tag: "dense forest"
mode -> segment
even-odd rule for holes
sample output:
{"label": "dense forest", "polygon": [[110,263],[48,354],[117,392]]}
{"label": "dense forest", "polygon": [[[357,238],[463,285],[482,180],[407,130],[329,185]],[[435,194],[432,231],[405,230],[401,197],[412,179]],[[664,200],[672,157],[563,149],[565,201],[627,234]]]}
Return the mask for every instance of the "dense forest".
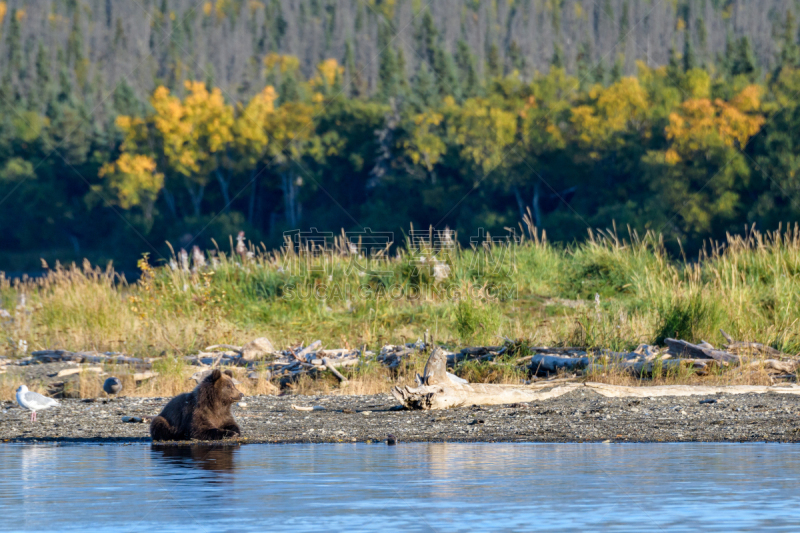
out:
{"label": "dense forest", "polygon": [[215,0],[7,0],[0,5],[0,271],[38,267],[40,258],[109,260],[131,266],[144,251],[156,258],[167,255],[166,240],[179,247],[223,245],[240,231],[269,247],[280,246],[283,231],[300,228],[407,231],[409,227],[454,228],[465,242],[481,228],[499,235],[529,212],[551,241],[583,239],[588,228],[623,227],[662,233],[671,251],[693,253],[706,242],[754,223],[764,230],[800,219],[800,105],[800,56],[795,1],[671,0]]}

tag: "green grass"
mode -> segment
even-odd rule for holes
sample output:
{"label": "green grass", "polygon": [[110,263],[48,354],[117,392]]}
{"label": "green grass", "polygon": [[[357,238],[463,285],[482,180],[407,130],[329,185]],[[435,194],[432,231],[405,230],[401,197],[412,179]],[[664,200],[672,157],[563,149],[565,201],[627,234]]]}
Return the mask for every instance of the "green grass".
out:
{"label": "green grass", "polygon": [[11,317],[0,317],[0,355],[21,356],[26,342],[28,351],[47,348],[113,350],[146,357],[187,355],[214,343],[242,344],[257,336],[269,336],[278,347],[321,339],[326,347],[362,346],[375,350],[385,343],[414,342],[428,332],[435,341],[453,345],[501,345],[503,336],[535,345],[566,345],[628,350],[640,343],[661,343],[666,336],[721,344],[720,327],[738,339],[763,342],[790,353],[800,353],[800,228],[765,234],[752,231],[712,245],[699,257],[681,261],[667,256],[658,235],[620,237],[616,231],[594,233],[585,243],[557,247],[539,237],[508,246],[457,248],[439,256],[432,251],[406,248],[388,258],[368,260],[337,251],[315,258],[253,249],[254,257],[242,259],[238,254],[213,251],[206,257],[208,266],[195,272],[142,262],[143,278],[133,285],[121,281],[112,270],[88,266],[53,267],[44,279],[13,284],[0,278],[0,305]]}

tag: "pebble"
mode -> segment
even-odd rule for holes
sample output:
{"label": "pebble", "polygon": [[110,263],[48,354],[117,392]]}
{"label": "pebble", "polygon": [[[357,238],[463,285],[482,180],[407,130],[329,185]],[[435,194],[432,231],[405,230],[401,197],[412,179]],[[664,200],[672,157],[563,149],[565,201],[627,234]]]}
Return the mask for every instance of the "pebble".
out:
{"label": "pebble", "polygon": [[[705,409],[697,404],[703,397],[687,399],[670,398],[652,402],[643,397],[634,408],[629,399],[602,398],[594,394],[575,394],[537,403],[521,410],[512,410],[507,407],[459,408],[436,412],[396,410],[394,399],[385,394],[366,396],[249,396],[246,416],[242,410],[234,413],[248,442],[317,442],[348,441],[386,443],[386,434],[394,434],[405,442],[477,441],[590,442],[705,440],[709,441],[740,440],[744,441],[765,440],[800,442],[796,398],[786,395],[734,395],[713,409]],[[149,419],[161,410],[170,398],[121,398],[109,404],[87,403],[72,399],[64,399],[58,413],[43,412],[37,424],[28,424],[29,415],[10,401],[0,404],[0,440],[98,439],[149,441]],[[138,423],[120,423],[124,415],[142,420]],[[292,404],[307,406],[298,413]],[[650,422],[654,417],[658,419],[657,425]]]}

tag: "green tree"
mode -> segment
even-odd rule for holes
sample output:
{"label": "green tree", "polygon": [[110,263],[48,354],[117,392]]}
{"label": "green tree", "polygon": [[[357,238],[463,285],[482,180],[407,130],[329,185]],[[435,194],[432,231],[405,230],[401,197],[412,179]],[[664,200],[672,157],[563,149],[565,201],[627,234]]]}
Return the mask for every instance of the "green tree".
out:
{"label": "green tree", "polygon": [[475,58],[470,49],[468,44],[462,39],[457,42],[457,48],[455,56],[455,63],[458,70],[459,83],[463,90],[463,95],[468,98],[479,95],[480,89],[480,82],[475,62]]}

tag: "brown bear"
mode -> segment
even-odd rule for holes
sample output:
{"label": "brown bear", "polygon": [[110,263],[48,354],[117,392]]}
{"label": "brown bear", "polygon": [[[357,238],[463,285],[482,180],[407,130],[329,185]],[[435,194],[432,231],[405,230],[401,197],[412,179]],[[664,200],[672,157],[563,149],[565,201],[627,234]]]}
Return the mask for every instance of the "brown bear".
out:
{"label": "brown bear", "polygon": [[230,406],[245,396],[234,385],[231,372],[215,369],[191,392],[181,394],[171,399],[158,416],[153,419],[150,426],[151,437],[154,441],[173,440],[217,440],[241,435],[241,431],[231,413]]}

